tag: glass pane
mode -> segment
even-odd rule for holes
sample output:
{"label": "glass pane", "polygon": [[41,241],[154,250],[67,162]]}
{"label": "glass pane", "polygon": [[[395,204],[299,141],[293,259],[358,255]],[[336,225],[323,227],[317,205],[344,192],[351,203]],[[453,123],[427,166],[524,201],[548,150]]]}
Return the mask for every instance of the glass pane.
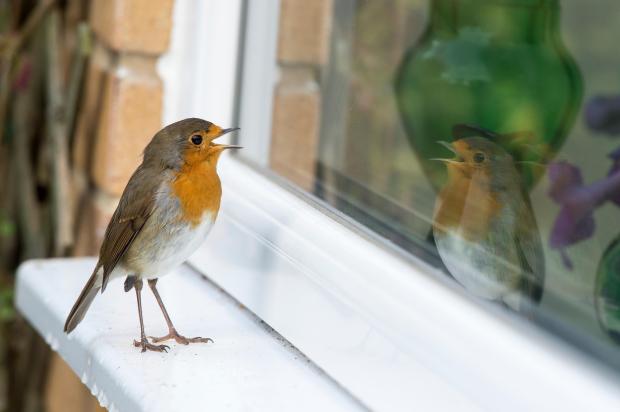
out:
{"label": "glass pane", "polygon": [[492,301],[566,337],[600,356],[620,344],[620,231],[615,223],[620,213],[620,57],[615,42],[620,36],[620,2],[569,0],[340,0],[333,2],[298,2],[281,10],[277,58],[279,80],[275,88],[269,165],[271,169],[406,251],[441,267],[473,297]]}

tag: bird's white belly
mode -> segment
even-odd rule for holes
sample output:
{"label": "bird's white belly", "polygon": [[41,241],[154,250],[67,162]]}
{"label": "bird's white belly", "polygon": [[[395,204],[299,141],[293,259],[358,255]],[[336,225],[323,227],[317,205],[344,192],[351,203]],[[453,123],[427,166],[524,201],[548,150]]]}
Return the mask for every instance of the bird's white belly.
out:
{"label": "bird's white belly", "polygon": [[485,299],[497,300],[512,292],[516,285],[516,279],[518,275],[518,270],[498,256],[483,242],[469,242],[457,233],[452,231],[435,233],[435,238],[440,256],[451,275],[472,294]]}
{"label": "bird's white belly", "polygon": [[186,223],[175,222],[153,231],[149,230],[142,239],[138,242],[149,246],[141,251],[135,252],[135,262],[140,265],[139,277],[146,279],[157,278],[168,274],[190,257],[200,246],[207,236],[214,223],[214,217],[212,213],[206,213],[200,224],[196,226]]}

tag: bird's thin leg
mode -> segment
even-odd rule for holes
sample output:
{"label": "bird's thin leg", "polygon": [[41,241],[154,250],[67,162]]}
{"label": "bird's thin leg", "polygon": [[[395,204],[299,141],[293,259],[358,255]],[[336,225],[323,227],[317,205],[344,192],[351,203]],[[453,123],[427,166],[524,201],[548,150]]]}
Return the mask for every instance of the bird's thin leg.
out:
{"label": "bird's thin leg", "polygon": [[167,335],[160,337],[149,337],[156,343],[172,339],[179,343],[187,345],[187,344],[192,343],[203,342],[201,343],[213,342],[213,340],[209,338],[196,337],[192,338],[187,338],[179,334],[176,330],[169,316],[161,298],[156,288],[156,284],[158,279],[149,279],[148,283],[158,303],[169,328],[169,332]]}
{"label": "bird's thin leg", "polygon": [[134,285],[136,292],[138,310],[139,318],[140,325],[141,335],[140,341],[134,340],[134,347],[140,347],[142,352],[149,350],[159,352],[165,352],[170,348],[166,345],[154,345],[148,342],[145,334],[144,327],[142,311],[141,296],[141,291],[143,284],[142,279],[137,279]]}

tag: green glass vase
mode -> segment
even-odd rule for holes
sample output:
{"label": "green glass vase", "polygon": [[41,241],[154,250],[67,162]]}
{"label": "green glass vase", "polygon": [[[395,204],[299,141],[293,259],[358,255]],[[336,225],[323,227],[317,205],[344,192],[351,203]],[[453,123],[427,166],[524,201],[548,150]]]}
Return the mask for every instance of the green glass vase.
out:
{"label": "green glass vase", "polygon": [[613,339],[620,344],[620,235],[608,246],[599,263],[595,285],[594,298],[598,321],[604,331]]}
{"label": "green glass vase", "polygon": [[[400,113],[411,145],[421,163],[427,177],[436,189],[440,188],[445,180],[445,165],[430,159],[449,155],[437,140],[456,140],[451,131],[456,124],[469,124],[496,132],[490,135],[509,137],[496,141],[523,163],[521,169],[525,185],[530,189],[544,169],[539,166],[548,162],[561,147],[575,119],[582,98],[582,80],[578,68],[561,41],[558,24],[560,10],[557,0],[430,0],[430,16],[425,32],[417,44],[406,53],[396,74],[395,89]],[[519,136],[520,142],[512,141],[512,136]]]}

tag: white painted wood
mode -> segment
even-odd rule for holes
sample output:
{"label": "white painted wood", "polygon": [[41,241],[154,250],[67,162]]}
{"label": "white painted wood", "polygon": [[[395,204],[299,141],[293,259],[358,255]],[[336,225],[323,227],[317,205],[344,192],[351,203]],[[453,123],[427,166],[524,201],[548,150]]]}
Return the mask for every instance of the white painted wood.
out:
{"label": "white painted wood", "polygon": [[[82,323],[68,336],[61,332],[65,317],[95,264],[93,258],[30,261],[20,267],[17,279],[16,303],[19,310],[56,351],[63,357],[104,406],[111,411],[135,412],[204,411],[307,411],[358,410],[363,408],[289,344],[230,297],[187,267],[161,280],[157,286],[179,332],[188,336],[212,337],[215,343],[186,345],[171,343],[169,353],[141,352],[132,345],[132,340],[140,335],[134,292],[124,294],[121,279],[111,281],[104,294],[97,297]],[[165,322],[149,290],[146,286],[143,290],[144,317],[147,334],[162,335],[167,332]]]}
{"label": "white painted wood", "polygon": [[224,198],[219,218],[204,246],[190,258],[190,263],[227,291],[275,329],[328,374],[371,409],[385,411],[429,410],[478,409],[492,411],[555,410],[616,410],[620,400],[620,388],[618,376],[570,345],[523,320],[473,300],[437,270],[418,260],[406,261],[378,243],[325,214],[310,203],[235,159],[223,158],[220,167],[224,190]]}
{"label": "white painted wood", "polygon": [[239,98],[237,110],[239,125],[242,129],[239,142],[244,146],[243,156],[260,166],[267,167],[269,163],[269,158],[272,129],[274,91],[278,78],[277,53],[280,6],[280,0],[265,0],[253,1],[246,1],[242,48],[240,52],[242,57],[240,62],[241,72],[239,76]]}
{"label": "white painted wood", "polygon": [[234,108],[238,69],[239,48],[241,39],[242,0],[175,0],[173,15],[173,27],[169,51],[158,61],[158,71],[163,80],[164,90],[163,115],[162,122],[165,125],[187,117],[200,117],[225,127],[235,127]]}

